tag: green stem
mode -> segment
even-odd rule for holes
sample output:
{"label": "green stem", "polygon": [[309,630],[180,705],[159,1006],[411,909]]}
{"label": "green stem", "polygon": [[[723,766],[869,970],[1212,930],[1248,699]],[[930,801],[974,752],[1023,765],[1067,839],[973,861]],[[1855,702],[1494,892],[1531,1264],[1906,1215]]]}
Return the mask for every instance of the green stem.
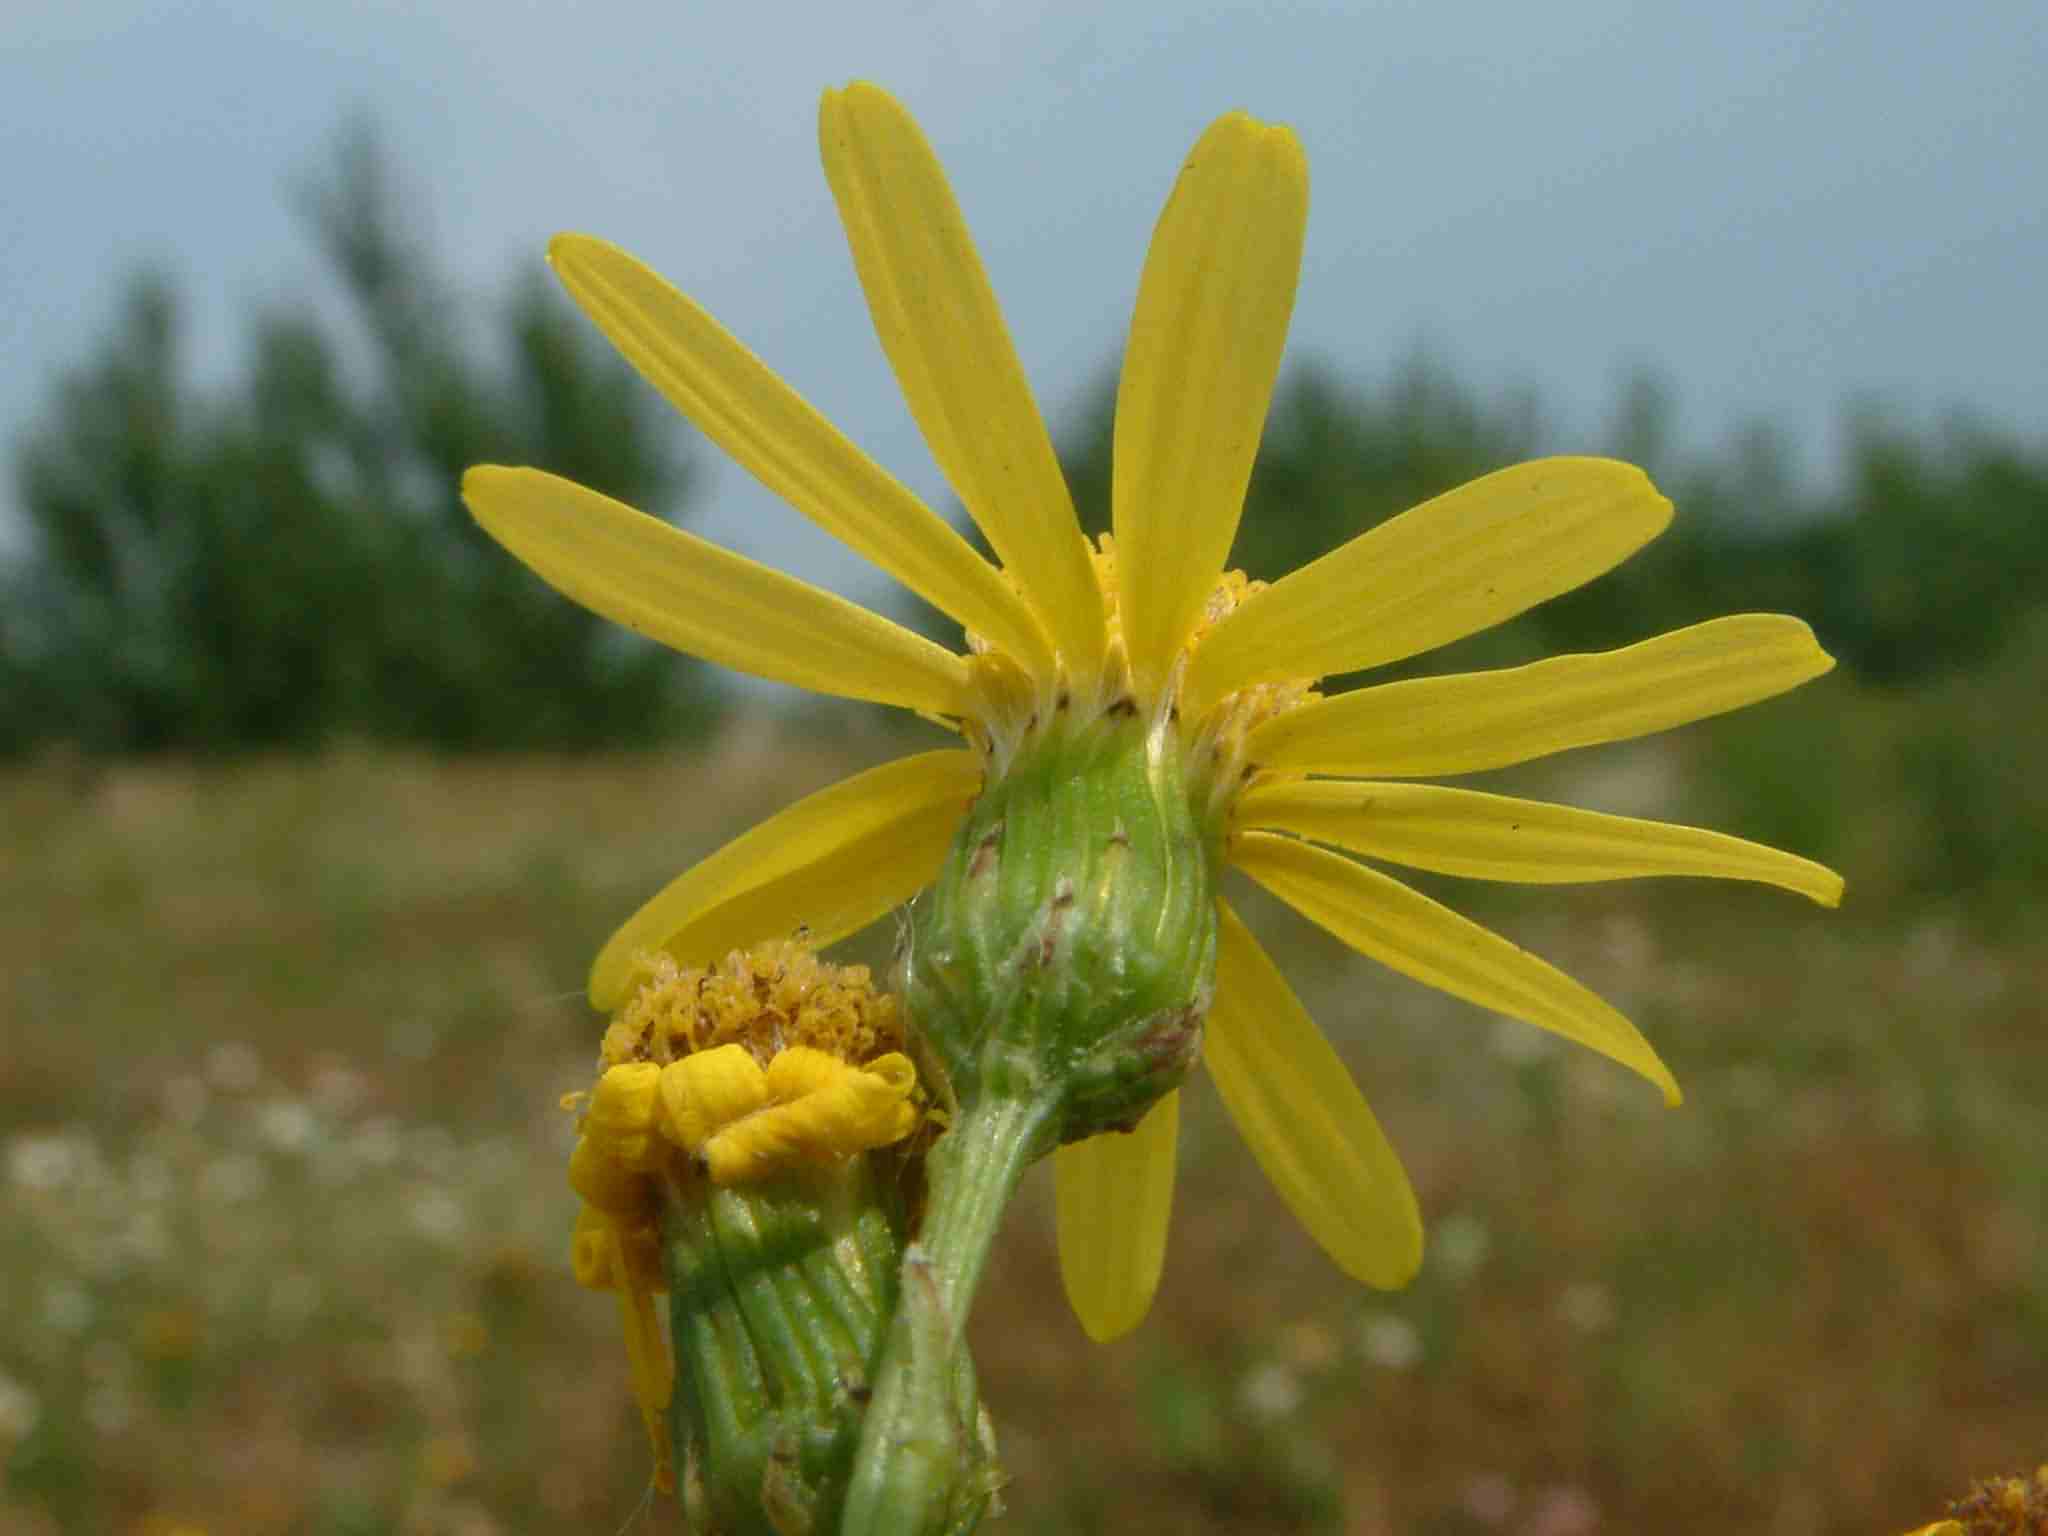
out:
{"label": "green stem", "polygon": [[978,1419],[964,1337],[968,1312],[1005,1209],[1027,1166],[1045,1153],[1054,1122],[1054,1104],[1025,1098],[991,1097],[962,1108],[959,1119],[933,1146],[928,1159],[929,1201],[918,1239],[905,1250],[897,1310],[886,1340],[838,1536],[945,1536],[972,1531],[996,1489],[992,1461]]}
{"label": "green stem", "polygon": [[937,1301],[954,1322],[947,1342],[954,1344],[963,1336],[967,1314],[1001,1220],[1026,1168],[1050,1149],[1039,1143],[1051,1121],[1050,1106],[1008,1097],[985,1100],[962,1112],[960,1123],[934,1145],[929,1155],[930,1200],[919,1234]]}

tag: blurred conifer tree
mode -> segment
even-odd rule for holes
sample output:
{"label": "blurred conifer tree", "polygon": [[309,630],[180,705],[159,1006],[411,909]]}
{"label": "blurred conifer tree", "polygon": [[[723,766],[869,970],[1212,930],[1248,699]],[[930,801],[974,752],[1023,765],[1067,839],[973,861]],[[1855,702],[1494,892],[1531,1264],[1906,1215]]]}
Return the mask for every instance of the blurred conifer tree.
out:
{"label": "blurred conifer tree", "polygon": [[474,462],[532,463],[654,511],[677,509],[691,483],[674,418],[536,273],[477,327],[444,288],[372,134],[356,129],[302,198],[307,222],[346,299],[345,326],[308,303],[257,315],[240,375],[217,393],[194,388],[182,352],[179,298],[161,275],[134,279],[100,355],[58,385],[45,416],[20,446],[15,475],[29,540],[0,635],[0,746],[64,739],[101,752],[306,747],[354,735],[455,749],[600,746],[660,739],[709,717],[712,702],[701,667],[624,634],[553,593],[478,533],[459,502],[460,473]]}
{"label": "blurred conifer tree", "polygon": [[[440,280],[372,135],[356,130],[302,197],[308,225],[347,302],[342,326],[310,303],[257,316],[241,376],[209,393],[188,381],[176,291],[159,275],[134,280],[99,356],[60,383],[15,463],[28,540],[0,609],[0,752],[56,739],[108,751],[304,746],[353,735],[462,750],[645,742],[708,726],[714,703],[705,672],[566,603],[478,535],[458,500],[460,472],[478,461],[541,465],[649,510],[674,512],[691,482],[674,419],[537,273],[477,324]],[[1612,575],[1415,667],[1486,666],[1560,650],[1610,647],[1723,612],[1769,609],[1806,615],[1849,670],[1900,684],[1985,660],[2041,608],[2048,557],[2048,448],[1960,422],[1918,433],[1867,409],[1850,417],[1845,473],[1824,493],[1801,484],[1793,446],[1770,424],[1752,426],[1708,454],[1682,454],[1671,392],[1652,372],[1625,377],[1603,436],[1605,449],[1647,467],[1680,507],[1673,530]],[[1490,469],[1581,442],[1560,444],[1529,393],[1483,399],[1420,354],[1374,386],[1312,364],[1288,370],[1269,419],[1232,562],[1261,578],[1281,575],[1398,512]],[[1077,505],[1090,533],[1110,524],[1114,379],[1095,388],[1062,445]]]}

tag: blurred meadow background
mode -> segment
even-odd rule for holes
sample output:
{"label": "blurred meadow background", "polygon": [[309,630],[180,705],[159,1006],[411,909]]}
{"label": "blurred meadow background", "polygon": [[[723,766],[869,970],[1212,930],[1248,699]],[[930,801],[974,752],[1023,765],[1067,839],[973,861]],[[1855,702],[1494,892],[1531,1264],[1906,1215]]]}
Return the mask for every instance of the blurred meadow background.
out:
{"label": "blurred meadow background", "polygon": [[[1900,1532],[1976,1478],[2048,1458],[2048,940],[2035,913],[2048,888],[2048,353],[2040,323],[2048,52],[2022,4],[1949,8],[1570,4],[1545,8],[987,5],[777,18],[620,7],[602,25],[505,7],[148,7],[97,1],[0,20],[0,142],[6,145],[0,603],[0,1534],[471,1536],[674,1528],[673,1508],[639,1509],[647,1468],[611,1304],[569,1281],[566,1090],[587,1082],[597,1029],[579,993],[595,945],[682,865],[797,797],[936,732],[731,678],[632,642],[545,589],[472,530],[454,487],[471,462],[531,463],[565,473],[929,628],[936,623],[716,460],[548,287],[538,252],[557,226],[605,233],[662,267],[915,488],[951,507],[873,343],[813,151],[816,91],[863,74],[902,93],[949,164],[1092,527],[1106,520],[1114,365],[1150,224],[1200,124],[1232,105],[1298,126],[1316,186],[1298,320],[1234,562],[1269,577],[1470,476],[1541,452],[1610,452],[1646,465],[1679,507],[1672,531],[1606,580],[1416,667],[1503,666],[1754,608],[1803,615],[1842,664],[1828,679],[1738,716],[1476,782],[1745,833],[1830,862],[1850,883],[1839,914],[1760,889],[1667,883],[1543,889],[1424,883],[1596,987],[1642,1023],[1689,1091],[1679,1112],[1612,1065],[1388,975],[1248,892],[1237,894],[1364,1085],[1415,1179],[1431,1242],[1420,1279],[1394,1296],[1352,1287],[1293,1224],[1197,1081],[1166,1279],[1149,1322],[1110,1349],[1089,1347],[1061,1300],[1042,1178],[1013,1215],[975,1322],[976,1350],[1013,1484],[1004,1531],[1297,1533]],[[889,931],[848,947],[885,965]]]}

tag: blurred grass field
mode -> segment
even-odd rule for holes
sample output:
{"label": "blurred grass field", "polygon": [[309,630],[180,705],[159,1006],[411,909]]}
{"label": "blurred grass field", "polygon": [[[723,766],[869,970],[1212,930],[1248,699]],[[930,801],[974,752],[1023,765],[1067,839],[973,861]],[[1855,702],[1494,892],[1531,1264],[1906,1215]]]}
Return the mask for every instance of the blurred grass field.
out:
{"label": "blurred grass field", "polygon": [[[1431,883],[1622,1005],[1658,1044],[1690,1096],[1676,1113],[1618,1067],[1384,973],[1251,894],[1239,897],[1357,1074],[1410,1167],[1430,1229],[1429,1259],[1409,1292],[1374,1295],[1345,1282],[1293,1225],[1199,1082],[1190,1098],[1168,1275],[1149,1322],[1113,1348],[1089,1347],[1061,1300],[1042,1175],[1010,1222],[975,1323],[976,1348],[1012,1482],[1004,1531],[1289,1533],[1896,1532],[1929,1518],[1974,1475],[2032,1465],[2048,1453],[2048,945],[2029,913],[2042,888],[2038,645],[2004,679],[1883,697],[1834,678],[1786,702],[1640,749],[1581,754],[1516,786],[1617,810],[1712,820],[1839,861],[1851,885],[1836,915],[1770,890],[1674,884],[1519,890]],[[611,1305],[569,1282],[566,1089],[585,1083],[597,1035],[579,988],[593,946],[663,879],[749,822],[902,743],[798,726],[741,732],[694,756],[446,761],[364,753],[232,766],[42,763],[0,776],[0,958],[9,1018],[0,1075],[7,1237],[0,1249],[0,1533],[447,1535],[679,1528],[672,1505],[639,1510],[647,1466]]]}

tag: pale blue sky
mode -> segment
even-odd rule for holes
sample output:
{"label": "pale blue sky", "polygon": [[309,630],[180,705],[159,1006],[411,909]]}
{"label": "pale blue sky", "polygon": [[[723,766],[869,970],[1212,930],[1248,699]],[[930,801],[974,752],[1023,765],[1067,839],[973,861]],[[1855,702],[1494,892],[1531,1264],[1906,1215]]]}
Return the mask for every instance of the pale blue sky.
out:
{"label": "pale blue sky", "polygon": [[[355,108],[379,117],[430,217],[438,251],[482,302],[558,228],[585,228],[632,248],[694,294],[891,468],[935,499],[945,495],[874,345],[815,155],[815,101],[823,85],[872,77],[906,99],[948,164],[1043,403],[1057,414],[1116,352],[1146,239],[1182,154],[1208,119],[1236,105],[1298,128],[1314,176],[1307,260],[1290,352],[1374,377],[1420,340],[1482,389],[1530,383],[1589,444],[1623,367],[1652,360],[1675,382],[1694,442],[1766,415],[1803,437],[1822,468],[1841,401],[1868,392],[1921,419],[1955,405],[2038,439],[2048,425],[2048,345],[2037,280],[2048,264],[2048,46],[2037,0],[1793,3],[1326,4],[1035,0],[900,5],[400,3],[255,0],[0,0],[0,292],[0,434],[18,433],[57,370],[89,350],[126,272],[144,261],[168,266],[192,296],[199,361],[217,375],[235,356],[244,308],[320,282],[285,198]],[[872,590],[805,528],[728,469],[701,526],[838,586]]]}

